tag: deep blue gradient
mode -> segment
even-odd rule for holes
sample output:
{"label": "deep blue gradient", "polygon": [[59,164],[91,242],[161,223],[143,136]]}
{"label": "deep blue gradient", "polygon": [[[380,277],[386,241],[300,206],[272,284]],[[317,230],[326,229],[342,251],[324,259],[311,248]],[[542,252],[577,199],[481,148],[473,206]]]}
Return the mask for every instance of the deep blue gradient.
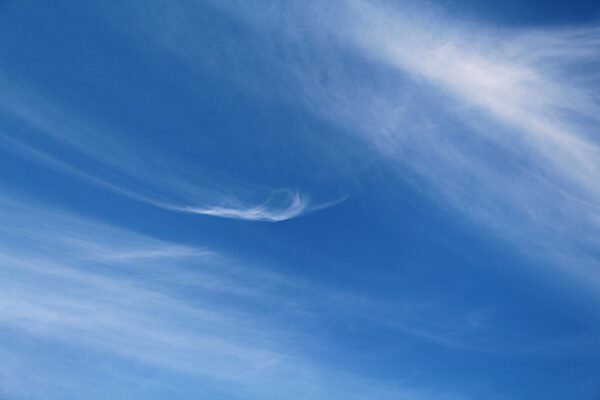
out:
{"label": "deep blue gradient", "polygon": [[[392,26],[413,37],[397,46],[398,64],[382,55],[388,47],[361,43],[363,25],[343,10],[355,7],[343,1],[336,7],[313,4],[134,0],[123,2],[56,2],[8,1],[0,4],[0,339],[0,399],[36,399],[576,399],[600,399],[600,335],[598,267],[598,162],[593,156],[598,145],[600,85],[600,7],[596,2],[444,1],[422,4],[391,2],[365,4],[409,16]],[[567,29],[578,31],[551,49],[574,64],[535,63],[519,52],[521,43],[537,51]],[[474,60],[488,60],[507,69],[482,68],[503,83],[476,80],[477,70],[445,79],[470,51]],[[442,49],[464,49],[428,62],[418,51],[431,48],[418,30],[425,26]],[[524,114],[496,103],[506,92],[517,99],[539,98],[541,103]],[[553,147],[555,126],[586,143]],[[555,82],[571,90],[552,92],[547,106],[536,83]],[[373,37],[385,34],[387,23],[373,12]],[[520,67],[531,73],[534,85],[520,84]],[[483,40],[461,48],[463,35]],[[539,31],[540,41],[518,34]],[[478,88],[491,91],[491,97],[478,97]],[[485,39],[501,45],[487,51]],[[574,72],[583,66],[589,81]],[[540,117],[537,126],[520,122]],[[568,52],[581,47],[583,56]]]}

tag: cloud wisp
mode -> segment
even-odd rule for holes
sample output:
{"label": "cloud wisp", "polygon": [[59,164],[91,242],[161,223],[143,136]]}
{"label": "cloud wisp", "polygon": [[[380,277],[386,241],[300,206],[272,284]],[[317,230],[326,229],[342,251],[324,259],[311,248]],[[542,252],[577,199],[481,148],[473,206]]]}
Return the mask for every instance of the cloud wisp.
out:
{"label": "cloud wisp", "polygon": [[[407,2],[349,1],[334,6],[308,1],[299,6],[271,5],[258,13],[238,2],[224,2],[219,6],[253,29],[264,51],[293,43],[299,54],[294,56],[292,69],[284,52],[273,51],[269,64],[286,66],[277,71],[286,85],[295,85],[290,103],[300,104],[350,134],[356,135],[375,148],[402,180],[408,180],[443,206],[452,208],[484,228],[495,236],[511,242],[524,253],[551,262],[562,274],[593,288],[600,286],[597,255],[600,244],[600,144],[600,78],[597,71],[600,60],[600,30],[597,25],[548,28],[504,28],[458,20],[428,4]],[[195,49],[169,41],[170,45],[194,63]],[[180,25],[179,30],[194,29]]]}
{"label": "cloud wisp", "polygon": [[[463,240],[463,226],[442,227],[438,207],[468,219],[468,234],[491,233],[545,262],[520,262],[559,282],[574,280],[596,297],[600,286],[598,255],[600,247],[600,75],[600,29],[594,26],[516,30],[458,21],[420,3],[352,0],[336,2],[272,2],[259,7],[243,1],[127,1],[125,6],[68,9],[64,17],[76,16],[63,30],[42,21],[64,21],[14,6],[7,31],[16,34],[14,58],[0,64],[0,150],[6,155],[7,183],[42,194],[38,205],[0,185],[0,398],[70,398],[84,392],[88,398],[174,398],[281,399],[407,400],[500,397],[512,381],[523,392],[511,366],[527,366],[535,376],[554,378],[576,360],[584,360],[580,372],[599,350],[593,300],[558,295],[545,287],[534,296],[522,270],[505,273],[502,256],[489,262],[499,270],[475,270],[498,254],[479,241]],[[23,163],[22,157],[108,190],[81,207],[101,215],[113,192],[173,212],[243,221],[274,223],[293,219],[334,204],[314,200],[331,188],[310,186],[334,176],[352,176],[352,184],[368,181],[370,204],[351,205],[329,218],[282,226],[282,236],[243,240],[237,228],[259,236],[264,230],[235,223],[198,231],[169,218],[168,233],[196,244],[176,244],[47,207],[43,195],[75,202],[85,197],[53,173]],[[314,170],[313,165],[335,165],[344,149],[373,160],[373,179],[347,172]],[[378,195],[397,190],[416,203],[428,195],[435,200],[417,209],[422,213],[397,230],[410,208],[399,213]],[[149,220],[157,211],[139,207],[124,219],[139,229],[161,229],[160,220]],[[198,245],[202,235],[215,235],[242,256]],[[109,213],[118,220],[141,203],[124,201],[124,209]],[[333,162],[305,162],[324,154]],[[34,42],[46,32],[49,40],[40,47]],[[81,58],[74,69],[68,69],[73,54]],[[262,265],[273,256],[280,267]],[[306,142],[296,138],[313,129]],[[282,248],[271,253],[273,240]]]}
{"label": "cloud wisp", "polygon": [[[593,249],[599,249],[600,219],[600,151],[598,137],[600,130],[600,81],[597,76],[581,74],[600,62],[600,30],[596,27],[510,31],[465,24],[439,17],[420,16],[366,3],[357,3],[354,15],[360,22],[345,39],[366,55],[419,82],[407,90],[425,89],[430,92],[438,91],[446,100],[433,102],[431,113],[425,117],[432,126],[405,135],[404,131],[411,131],[411,119],[401,121],[387,131],[375,129],[361,132],[385,147],[384,151],[399,163],[410,167],[424,178],[435,191],[443,193],[450,204],[519,245],[526,252],[548,256],[579,281],[597,287],[600,281]],[[405,157],[407,146],[422,152],[416,158]],[[388,110],[381,115],[390,114],[397,96],[390,94]],[[460,124],[458,128],[449,128],[448,120]],[[428,103],[417,101],[417,107],[428,108]],[[435,117],[440,110],[446,120]]]}
{"label": "cloud wisp", "polygon": [[276,222],[288,220],[296,217],[306,212],[308,207],[309,202],[307,198],[296,192],[286,191],[274,193],[264,202],[258,205],[252,206],[241,203],[237,200],[233,199],[226,201],[224,205],[219,206],[199,207],[172,207],[174,210],[188,213],[215,216],[232,219],[253,221]]}
{"label": "cloud wisp", "polygon": [[296,217],[323,209],[345,201],[347,196],[341,198],[335,201],[319,204],[312,204],[307,196],[303,195],[296,191],[286,190],[279,190],[271,193],[268,199],[258,205],[250,205],[243,203],[236,199],[223,196],[222,205],[211,206],[207,207],[180,207],[164,206],[176,211],[234,219],[252,221],[277,222],[292,219]]}
{"label": "cloud wisp", "polygon": [[[30,375],[18,372],[19,365],[37,364],[43,369],[57,359],[26,350],[42,340],[47,349],[60,348],[86,356],[86,378],[76,384],[77,373],[43,370],[40,374],[51,379],[37,381],[33,398],[42,393],[66,397],[72,385],[97,393],[98,399],[110,395],[102,387],[102,365],[108,358],[120,371],[140,365],[192,377],[209,387],[228,382],[220,395],[233,396],[245,393],[252,397],[279,398],[283,390],[289,398],[321,398],[340,397],[352,399],[381,398],[437,398],[435,392],[392,382],[373,381],[369,376],[344,371],[344,367],[323,356],[323,340],[310,329],[311,322],[329,314],[357,318],[350,309],[361,302],[346,295],[343,302],[335,303],[336,293],[319,289],[290,277],[250,266],[230,256],[211,250],[171,244],[64,213],[2,199],[0,218],[0,265],[2,269],[0,311],[0,327],[4,330],[16,331],[26,344],[0,348],[4,360],[22,360],[2,363],[0,374],[6,382],[3,388],[8,395],[22,395]],[[165,379],[162,390],[177,390]]]}
{"label": "cloud wisp", "polygon": [[[163,209],[193,214],[250,221],[278,222],[287,220],[334,205],[344,200],[324,203],[315,203],[298,190],[261,188],[214,174],[205,168],[164,151],[145,147],[140,143],[126,139],[126,135],[107,135],[98,124],[83,121],[73,110],[50,107],[49,102],[33,89],[24,89],[3,79],[6,89],[0,97],[0,106],[18,123],[19,128],[9,127],[0,132],[0,145],[6,149],[36,162],[70,174],[87,182]],[[106,133],[112,129],[105,128]]]}
{"label": "cloud wisp", "polygon": [[[361,140],[404,181],[415,182],[415,187],[435,199],[441,207],[453,209],[497,237],[510,242],[524,253],[549,261],[565,275],[596,288],[600,283],[596,253],[600,245],[600,192],[599,107],[598,47],[600,31],[597,26],[547,28],[504,28],[457,20],[430,6],[408,2],[348,1],[333,5],[307,1],[300,5],[270,4],[258,10],[237,1],[213,2],[214,8],[227,12],[253,39],[250,51],[232,39],[224,50],[202,43],[203,27],[193,23],[202,16],[202,6],[178,1],[150,12],[146,5],[132,0],[130,8],[135,34],[153,38],[155,48],[209,74],[235,76],[235,83],[262,98],[285,102],[309,112]],[[166,209],[212,216],[270,222],[283,221],[322,208],[305,194],[291,190],[258,190],[217,179],[204,179],[204,171],[175,158],[156,166],[153,153],[137,143],[111,142],[99,124],[82,124],[69,112],[59,113],[31,90],[7,83],[1,99],[4,107],[80,157],[72,162],[47,154],[48,146],[37,146],[35,140],[12,136],[32,154],[39,154],[101,185]],[[255,69],[269,71],[269,93],[262,86],[247,66],[259,64]],[[214,55],[219,60],[217,68],[211,61]]]}

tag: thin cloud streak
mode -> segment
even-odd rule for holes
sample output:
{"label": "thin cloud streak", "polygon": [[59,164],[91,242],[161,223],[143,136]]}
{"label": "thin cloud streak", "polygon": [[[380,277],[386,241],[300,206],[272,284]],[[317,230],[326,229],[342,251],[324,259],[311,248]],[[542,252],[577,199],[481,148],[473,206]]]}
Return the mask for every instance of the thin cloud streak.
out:
{"label": "thin cloud streak", "polygon": [[216,206],[200,208],[198,207],[176,207],[164,206],[176,211],[234,219],[252,221],[275,222],[285,221],[293,218],[338,204],[346,200],[347,196],[333,202],[316,205],[312,205],[307,197],[297,192],[286,190],[275,191],[265,202],[255,206],[250,206],[241,203],[235,199],[229,199],[225,206]]}
{"label": "thin cloud streak", "polygon": [[[445,112],[454,114],[476,140],[445,132],[442,125],[422,133],[426,137],[410,136],[426,156],[409,161],[408,165],[430,182],[435,190],[443,192],[453,206],[519,244],[525,252],[548,255],[581,283],[600,285],[597,260],[583,248],[598,249],[600,233],[600,151],[598,145],[600,126],[600,81],[596,75],[581,79],[579,70],[600,63],[600,31],[597,27],[533,31],[503,31],[459,23],[438,17],[430,19],[372,3],[354,2],[353,16],[359,21],[350,31],[350,36],[340,38],[356,46],[362,53],[418,80],[425,80],[434,89],[459,102],[460,107],[446,106]],[[398,155],[403,156],[402,146],[406,144],[402,130],[409,129],[410,120],[405,120],[390,132],[374,130],[360,133],[379,143],[383,134],[387,144],[398,145]],[[390,95],[388,111],[396,99]],[[396,161],[406,166],[406,158]],[[505,160],[503,166],[495,161]]]}
{"label": "thin cloud streak", "polygon": [[[279,71],[286,83],[295,82],[294,99],[315,114],[360,137],[375,148],[402,180],[408,180],[444,207],[452,208],[484,228],[494,236],[513,243],[523,254],[551,262],[546,275],[568,277],[595,296],[600,285],[600,266],[596,255],[600,245],[600,77],[597,72],[600,61],[600,30],[597,26],[533,29],[502,29],[452,19],[427,4],[406,2],[347,1],[333,6],[317,2],[304,2],[301,7],[273,5],[258,13],[238,2],[223,3],[220,7],[253,28],[268,49],[273,32],[281,33],[280,43],[290,42],[308,54],[321,53],[322,59],[296,57],[295,68],[283,68]],[[177,49],[192,61],[196,51],[182,46]],[[362,65],[358,68],[345,62],[349,58]],[[270,63],[288,65],[275,57]]]}
{"label": "thin cloud streak", "polygon": [[[279,398],[282,390],[292,398],[335,398],[364,399],[376,397],[386,399],[405,398],[414,399],[437,398],[434,391],[413,389],[404,383],[373,381],[367,376],[358,375],[316,357],[324,343],[307,328],[302,330],[300,322],[322,317],[326,314],[356,318],[349,310],[360,303],[346,294],[338,304],[331,300],[337,296],[335,291],[314,288],[304,282],[255,267],[213,250],[171,244],[95,222],[87,221],[60,211],[45,210],[2,198],[0,218],[0,266],[10,278],[0,280],[3,295],[0,301],[0,326],[37,340],[77,347],[86,352],[101,352],[123,360],[168,370],[173,373],[190,375],[208,384],[227,382],[232,394],[245,392],[264,398]],[[24,376],[13,370],[13,363],[2,363],[0,374],[12,381],[5,387],[9,395],[13,389],[17,395]],[[28,356],[24,350],[4,348],[8,360],[19,355],[25,364],[37,355]],[[41,390],[60,393],[60,387],[72,384],[61,377],[58,387],[51,382],[40,383]]]}
{"label": "thin cloud streak", "polygon": [[[300,4],[272,3],[257,10],[240,1],[211,2],[212,7],[224,11],[255,37],[250,51],[231,42],[223,54],[212,48],[220,58],[218,69],[206,58],[201,30],[193,23],[202,12],[202,6],[173,1],[166,12],[149,12],[137,2],[131,2],[140,34],[150,36],[162,50],[207,73],[236,76],[236,83],[259,97],[272,97],[313,114],[358,137],[395,171],[399,179],[410,182],[444,208],[449,208],[482,227],[488,235],[512,243],[515,248],[546,266],[540,272],[553,281],[556,275],[588,289],[594,297],[600,282],[600,267],[596,254],[600,244],[600,153],[598,134],[600,127],[600,76],[595,72],[600,61],[600,30],[597,26],[518,29],[501,28],[453,19],[426,3],[362,1],[358,0],[332,4],[310,1]],[[261,210],[246,206],[234,210],[218,201],[198,211],[237,217],[270,217]],[[265,93],[246,70],[246,59],[270,72],[269,93]],[[294,48],[292,57],[286,50]],[[262,54],[258,62],[253,55]]]}
{"label": "thin cloud streak", "polygon": [[307,210],[309,203],[307,198],[296,192],[286,191],[282,191],[281,194],[277,193],[272,195],[264,202],[256,206],[249,206],[241,203],[235,199],[231,199],[226,206],[198,207],[172,207],[173,210],[189,213],[221,217],[233,219],[253,221],[276,222],[288,220],[296,217],[302,214]]}
{"label": "thin cloud streak", "polygon": [[[102,128],[90,122],[84,122],[70,112],[50,106],[46,100],[32,89],[23,89],[3,79],[5,90],[0,97],[0,106],[11,113],[15,119],[28,125],[26,130],[16,133],[6,130],[0,133],[0,145],[15,153],[74,176],[87,182],[163,209],[193,214],[260,222],[277,222],[287,220],[334,205],[343,200],[325,203],[313,203],[308,196],[290,189],[260,189],[221,177],[214,176],[197,165],[191,165],[182,159],[147,149],[134,142],[128,142],[102,133]],[[58,148],[70,155],[66,158],[57,156],[51,149]],[[253,198],[268,198],[257,205],[251,205]],[[157,159],[163,160],[159,165]]]}

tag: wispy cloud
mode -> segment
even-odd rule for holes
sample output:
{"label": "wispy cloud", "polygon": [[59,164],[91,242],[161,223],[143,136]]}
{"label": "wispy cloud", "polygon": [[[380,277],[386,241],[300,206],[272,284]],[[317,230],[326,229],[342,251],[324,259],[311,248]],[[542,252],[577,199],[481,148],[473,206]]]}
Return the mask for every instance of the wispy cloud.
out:
{"label": "wispy cloud", "polygon": [[[489,26],[449,17],[431,5],[406,2],[348,1],[334,6],[310,1],[298,6],[271,5],[257,13],[237,2],[218,4],[242,23],[250,26],[263,41],[263,51],[293,42],[298,53],[293,61],[277,59],[283,53],[274,51],[269,63],[284,66],[278,71],[286,85],[295,85],[288,100],[302,105],[321,117],[330,121],[374,147],[404,181],[408,179],[442,205],[457,210],[498,237],[511,242],[523,252],[552,262],[565,275],[592,289],[600,285],[596,253],[600,245],[600,152],[597,134],[600,128],[600,78],[596,72],[600,57],[600,29],[596,26],[518,29]],[[168,41],[169,45],[194,62],[193,43]]]}
{"label": "wispy cloud", "polygon": [[221,204],[207,207],[179,207],[165,206],[166,207],[178,211],[196,214],[215,216],[226,218],[253,221],[277,222],[288,220],[298,216],[326,208],[346,200],[346,196],[332,202],[314,205],[309,201],[308,197],[303,195],[298,192],[289,190],[273,191],[267,200],[257,205],[250,205],[243,203],[236,199],[224,197]]}
{"label": "wispy cloud", "polygon": [[[412,117],[401,119],[385,130],[375,128],[359,132],[385,147],[385,153],[401,165],[410,167],[428,181],[434,191],[443,193],[450,204],[519,244],[523,251],[550,257],[581,282],[600,284],[600,276],[593,270],[598,264],[590,250],[599,248],[600,160],[597,134],[600,127],[600,80],[592,74],[581,78],[581,73],[600,62],[600,30],[596,27],[510,31],[460,23],[440,16],[420,15],[370,3],[354,3],[353,15],[357,23],[341,39],[356,46],[361,53],[411,77],[415,83],[397,90],[440,92],[442,102],[417,100],[414,108],[422,107],[429,126],[410,133]],[[391,115],[399,96],[389,92],[382,118]],[[418,157],[406,157],[406,148],[417,149]],[[460,124],[453,128],[451,122]]]}
{"label": "wispy cloud", "polygon": [[[460,359],[476,352],[492,355],[562,355],[599,349],[592,334],[557,333],[554,343],[494,320],[494,313],[429,297],[421,303],[397,295],[393,302],[361,296],[291,276],[214,249],[171,243],[23,201],[17,194],[10,199],[0,196],[0,331],[0,394],[17,398],[65,398],[84,392],[90,399],[130,397],[106,383],[121,382],[142,397],[196,397],[198,390],[180,384],[191,378],[206,397],[280,399],[453,399],[440,378],[427,373],[422,355],[410,366],[410,353],[420,350],[460,351]],[[457,21],[417,4],[367,1],[272,3],[259,7],[236,1],[213,2],[252,30],[252,41],[216,40],[243,69],[249,68],[245,60],[267,64],[272,85],[264,85],[251,74],[232,74],[219,50],[207,57],[199,37],[200,3],[172,1],[164,4],[130,1],[131,8],[145,18],[142,24],[159,44],[156,55],[165,47],[193,65],[212,64],[215,73],[230,75],[270,100],[271,95],[333,124],[355,138],[403,180],[409,180],[443,206],[458,211],[524,251],[549,261],[546,272],[562,268],[560,277],[573,277],[596,292],[600,284],[597,254],[600,247],[600,153],[597,134],[600,127],[599,87],[600,29],[592,26],[526,30],[500,29]],[[293,185],[266,187],[218,176],[159,146],[151,146],[57,100],[30,81],[9,78],[0,72],[1,147],[86,181],[166,210],[240,220],[271,222],[285,221],[336,204],[317,202]],[[369,340],[373,347],[390,345],[403,372],[387,371],[377,380],[360,360],[377,358],[377,351],[363,350]],[[152,381],[153,370],[160,370],[160,382]],[[365,331],[357,347],[355,330]],[[401,346],[411,347],[404,362]],[[428,385],[411,386],[414,377]],[[140,26],[123,24],[132,32]]]}
{"label": "wispy cloud", "polygon": [[[552,261],[552,269],[592,287],[600,285],[596,253],[600,245],[599,187],[600,155],[597,134],[600,124],[598,60],[599,27],[595,26],[547,28],[503,28],[456,20],[429,4],[405,2],[349,1],[334,5],[308,1],[299,5],[271,4],[257,10],[238,1],[213,2],[211,6],[225,11],[254,38],[250,51],[233,40],[223,49],[211,49],[220,60],[215,66],[205,55],[201,29],[194,22],[202,13],[202,6],[173,1],[166,10],[147,8],[134,1],[132,5],[140,32],[153,38],[158,47],[208,74],[235,76],[236,83],[266,99],[272,97],[307,110],[359,138],[395,171],[399,179],[414,182],[417,189],[438,200],[440,206],[454,209],[498,237],[511,242],[524,253]],[[273,191],[238,190],[235,184],[216,191],[188,176],[182,163],[176,162],[178,173],[137,165],[130,157],[125,170],[138,177],[146,170],[154,171],[152,179],[165,184],[161,189],[138,183],[124,185],[112,178],[111,184],[164,208],[200,214],[261,221],[280,221],[321,208],[308,201],[308,196],[289,189]],[[250,61],[269,72],[269,92],[256,82],[252,73],[240,73]],[[294,54],[285,51],[293,44]]]}
{"label": "wispy cloud", "polygon": [[294,218],[305,212],[308,206],[309,202],[307,198],[298,193],[286,190],[271,195],[266,201],[258,205],[252,206],[240,203],[237,199],[229,199],[224,205],[204,207],[173,207],[174,210],[196,214],[215,216],[226,218],[244,220],[274,222],[283,221]]}
{"label": "wispy cloud", "polygon": [[[369,320],[354,309],[362,303],[346,293],[341,300],[335,291],[311,286],[306,282],[250,265],[234,257],[211,250],[171,244],[96,222],[87,221],[57,210],[42,209],[11,200],[1,199],[0,264],[2,268],[0,311],[0,327],[20,332],[21,336],[46,341],[49,345],[73,347],[85,352],[101,352],[119,360],[118,365],[136,363],[194,377],[205,383],[228,382],[227,395],[247,393],[264,398],[279,398],[283,389],[289,398],[315,398],[341,397],[353,399],[374,398],[437,398],[434,390],[414,389],[403,383],[372,380],[368,375],[357,374],[324,356],[322,349],[327,343],[310,329],[311,322],[333,315]],[[10,381],[4,386],[8,394],[22,394],[23,375],[15,370],[19,363],[7,362],[0,367],[0,376]],[[49,392],[61,396],[74,381],[72,376],[38,383],[39,393]],[[0,349],[7,360],[18,356],[25,365],[40,356],[18,347]]]}
{"label": "wispy cloud", "polygon": [[19,125],[20,129],[6,128],[0,133],[0,146],[37,162],[77,177],[85,181],[164,209],[187,213],[251,221],[276,222],[288,220],[339,203],[343,198],[330,202],[314,202],[306,195],[297,190],[263,188],[205,170],[199,163],[191,163],[182,158],[156,148],[149,148],[138,142],[127,140],[125,135],[105,134],[113,129],[94,123],[92,118],[83,118],[70,108],[56,103],[50,106],[50,101],[37,92],[36,88],[22,87],[12,82],[2,79],[5,90],[0,98],[0,105]]}

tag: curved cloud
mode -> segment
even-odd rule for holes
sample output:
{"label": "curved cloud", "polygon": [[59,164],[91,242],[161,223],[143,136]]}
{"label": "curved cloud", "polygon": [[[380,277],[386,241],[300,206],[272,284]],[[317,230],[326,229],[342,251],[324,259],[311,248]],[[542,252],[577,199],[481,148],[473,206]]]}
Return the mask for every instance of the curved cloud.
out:
{"label": "curved cloud", "polygon": [[257,205],[252,205],[242,202],[235,198],[228,196],[221,196],[222,201],[219,205],[215,205],[203,207],[163,205],[164,208],[182,212],[203,215],[239,220],[269,222],[277,222],[289,220],[299,216],[323,209],[340,203],[346,200],[349,196],[344,196],[334,201],[318,204],[312,204],[307,196],[295,191],[284,189],[283,190],[273,191],[269,197],[263,202]]}
{"label": "curved cloud", "polygon": [[[221,7],[257,32],[270,46],[287,46],[290,42],[305,52],[306,59],[296,57],[293,68],[276,54],[268,62],[286,65],[279,72],[286,81],[296,83],[289,102],[300,103],[310,111],[373,146],[401,180],[408,179],[441,204],[450,206],[494,235],[512,243],[525,254],[543,259],[548,271],[556,271],[596,290],[600,285],[597,253],[600,245],[600,75],[596,72],[600,57],[600,28],[597,23],[585,26],[515,29],[457,20],[426,4],[410,2],[358,1],[331,4],[307,1],[300,6],[272,5],[259,14],[240,2],[225,3]],[[193,43],[181,44],[171,40],[167,44],[194,63]]]}
{"label": "curved cloud", "polygon": [[286,191],[275,192],[264,202],[254,206],[250,206],[233,199],[224,204],[219,206],[199,207],[171,207],[172,209],[183,212],[240,220],[271,222],[276,222],[288,220],[296,217],[310,210],[308,198],[298,193],[285,190]]}
{"label": "curved cloud", "polygon": [[[0,97],[0,107],[28,126],[26,135],[4,131],[0,133],[0,146],[40,163],[75,176],[90,183],[166,210],[224,218],[262,222],[276,222],[288,220],[338,203],[342,200],[325,203],[312,204],[307,195],[288,189],[271,190],[261,189],[220,177],[216,178],[210,171],[205,171],[202,166],[174,157],[160,149],[142,149],[140,143],[128,142],[118,137],[103,134],[104,129],[83,118],[71,115],[68,109],[49,107],[34,90],[25,89],[3,79],[0,70],[0,82],[6,83],[6,89]],[[257,204],[247,199],[268,198]],[[155,159],[163,160],[163,164],[157,165]],[[52,145],[47,147],[46,141]]]}

